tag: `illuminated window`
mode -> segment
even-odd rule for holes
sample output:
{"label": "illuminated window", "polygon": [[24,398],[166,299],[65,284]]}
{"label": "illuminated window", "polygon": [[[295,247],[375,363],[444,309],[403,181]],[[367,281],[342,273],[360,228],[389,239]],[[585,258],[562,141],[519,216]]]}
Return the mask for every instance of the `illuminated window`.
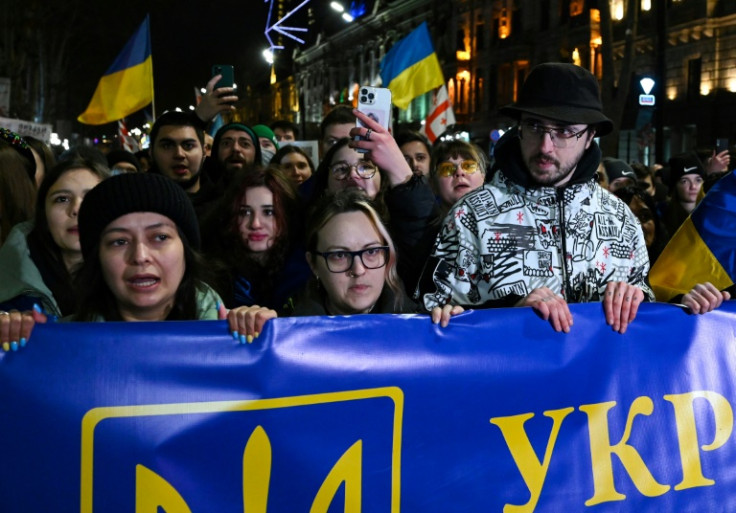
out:
{"label": "illuminated window", "polygon": [[494,18],[496,19],[497,27],[497,35],[499,39],[505,39],[510,36],[512,23],[512,4],[511,0],[500,0],[494,7]]}
{"label": "illuminated window", "polygon": [[570,0],[569,8],[570,16],[572,17],[577,16],[583,14],[584,8],[584,0]]}
{"label": "illuminated window", "polygon": [[580,55],[578,48],[575,48],[572,53],[572,60],[574,64],[578,66],[582,66],[582,63]]}
{"label": "illuminated window", "polygon": [[641,0],[641,11],[650,11],[652,7],[652,3],[651,0]]}
{"label": "illuminated window", "polygon": [[610,5],[612,17],[615,20],[619,21],[623,19],[624,15],[624,0],[611,0]]}

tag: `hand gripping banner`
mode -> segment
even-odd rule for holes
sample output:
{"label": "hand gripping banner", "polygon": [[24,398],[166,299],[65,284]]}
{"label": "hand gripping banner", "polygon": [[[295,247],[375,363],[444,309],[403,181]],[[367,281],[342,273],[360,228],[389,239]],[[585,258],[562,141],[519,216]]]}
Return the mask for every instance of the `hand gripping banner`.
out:
{"label": "hand gripping banner", "polygon": [[733,407],[736,397],[736,304],[728,302],[720,310],[698,317],[671,305],[644,304],[625,336],[606,326],[600,304],[571,305],[575,322],[570,334],[559,334],[527,308],[467,312],[452,319],[447,329],[432,324],[427,316],[368,315],[330,318],[285,318],[272,321],[252,345],[238,345],[228,334],[225,322],[106,323],[38,325],[26,349],[0,355],[0,458],[0,512],[197,513],[446,512],[650,511],[704,512],[733,511],[736,494],[736,448]]}

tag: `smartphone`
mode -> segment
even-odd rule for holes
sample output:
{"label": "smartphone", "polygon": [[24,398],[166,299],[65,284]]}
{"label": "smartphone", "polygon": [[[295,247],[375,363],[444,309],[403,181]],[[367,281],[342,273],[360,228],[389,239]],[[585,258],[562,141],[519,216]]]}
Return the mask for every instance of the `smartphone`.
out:
{"label": "smartphone", "polygon": [[222,75],[219,81],[215,84],[214,89],[222,87],[234,87],[234,67],[231,65],[212,65],[212,76]]}
{"label": "smartphone", "polygon": [[716,141],[716,154],[717,154],[729,149],[729,142],[728,138],[717,138]]}
{"label": "smartphone", "polygon": [[[392,112],[391,92],[389,89],[369,86],[363,86],[359,88],[358,105],[358,110],[372,119],[390,132]],[[357,125],[362,127],[364,125],[358,118]],[[360,152],[366,152],[367,150],[356,149]],[[360,136],[355,139],[360,141]]]}

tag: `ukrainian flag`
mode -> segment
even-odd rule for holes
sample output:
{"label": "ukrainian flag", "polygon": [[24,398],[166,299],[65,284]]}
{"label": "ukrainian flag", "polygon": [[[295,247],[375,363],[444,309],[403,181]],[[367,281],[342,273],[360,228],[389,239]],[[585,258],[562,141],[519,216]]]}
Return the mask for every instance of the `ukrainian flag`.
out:
{"label": "ukrainian flag", "polygon": [[721,290],[733,285],[736,274],[736,175],[732,172],[718,181],[674,235],[653,266],[650,272],[650,283],[658,301],[667,302],[679,294],[684,294],[690,291],[695,284],[709,282]]}
{"label": "ukrainian flag", "polygon": [[149,21],[148,14],[138,30],[128,42],[119,56],[101,79],[86,111],[77,118],[82,124],[100,125],[119,120],[141,109],[153,101],[153,76]]}
{"label": "ukrainian flag", "polygon": [[411,100],[444,84],[443,74],[436,54],[433,49],[427,25],[424,21],[423,23],[403,39],[394,44],[381,63],[381,76],[383,85],[391,90],[394,105],[407,110]]}

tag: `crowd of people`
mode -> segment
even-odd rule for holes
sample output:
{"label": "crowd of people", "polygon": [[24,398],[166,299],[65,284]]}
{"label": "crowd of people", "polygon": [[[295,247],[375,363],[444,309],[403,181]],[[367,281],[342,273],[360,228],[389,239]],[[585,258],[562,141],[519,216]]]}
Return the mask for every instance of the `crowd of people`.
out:
{"label": "crowd of people", "polygon": [[[206,129],[215,115],[231,112],[237,97],[233,88],[214,88],[218,77],[213,78],[195,112],[164,112],[151,128],[149,151],[136,154],[118,150],[105,154],[83,146],[56,156],[42,143],[0,128],[0,343],[6,352],[25,346],[36,323],[53,320],[90,322],[227,319],[232,336],[241,343],[253,342],[270,319],[280,316],[426,312],[430,321],[447,327],[451,317],[471,308],[531,307],[557,331],[570,332],[573,322],[568,303],[600,302],[611,329],[624,334],[642,302],[656,300],[648,282],[648,271],[668,240],[701,200],[710,184],[729,171],[729,152],[678,155],[656,168],[602,156],[596,139],[612,131],[613,123],[603,114],[597,81],[587,70],[570,64],[546,63],[533,68],[515,102],[501,111],[518,122],[496,144],[492,157],[473,143],[458,140],[431,142],[415,131],[393,134],[361,112],[340,104],[321,122],[318,165],[300,145],[297,126],[285,120],[251,126],[241,122],[227,123],[210,136]],[[694,313],[712,311],[731,295],[703,282],[676,300]]]}

